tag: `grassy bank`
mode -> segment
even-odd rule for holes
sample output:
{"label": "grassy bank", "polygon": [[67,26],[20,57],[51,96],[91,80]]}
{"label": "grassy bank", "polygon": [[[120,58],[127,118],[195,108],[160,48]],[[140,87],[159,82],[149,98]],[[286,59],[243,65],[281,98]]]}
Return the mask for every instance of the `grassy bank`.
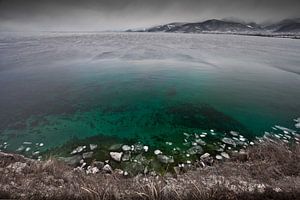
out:
{"label": "grassy bank", "polygon": [[225,161],[217,161],[211,166],[206,165],[201,167],[196,167],[184,173],[174,174],[168,174],[161,176],[140,175],[133,177],[127,177],[118,173],[118,170],[108,173],[101,172],[87,175],[84,171],[78,171],[54,159],[50,159],[46,161],[35,161],[16,154],[10,154],[0,153],[0,198],[25,199],[100,199],[108,200],[113,199],[230,199],[299,199],[300,193],[300,144],[287,144],[278,140],[266,140],[254,146],[248,147],[243,154],[237,153],[231,155],[231,158]]}

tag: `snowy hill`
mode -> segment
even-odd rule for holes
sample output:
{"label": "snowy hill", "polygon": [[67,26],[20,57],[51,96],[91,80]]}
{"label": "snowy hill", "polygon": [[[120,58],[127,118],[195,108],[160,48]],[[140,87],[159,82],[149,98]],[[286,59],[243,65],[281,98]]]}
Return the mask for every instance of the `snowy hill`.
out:
{"label": "snowy hill", "polygon": [[254,23],[247,23],[232,21],[212,19],[201,22],[191,23],[171,23],[163,25],[156,26],[149,28],[141,30],[137,30],[137,32],[166,32],[189,33],[219,33],[238,34],[261,35],[266,35],[270,36],[275,35],[296,35],[296,36],[300,35],[300,19],[292,19],[284,20],[280,22],[272,24],[266,25],[262,25]]}

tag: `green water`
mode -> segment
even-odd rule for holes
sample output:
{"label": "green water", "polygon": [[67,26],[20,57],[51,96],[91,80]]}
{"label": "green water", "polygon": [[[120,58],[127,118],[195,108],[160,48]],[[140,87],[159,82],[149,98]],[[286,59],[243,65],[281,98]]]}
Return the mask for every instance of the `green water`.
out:
{"label": "green water", "polygon": [[[223,49],[216,49],[210,63],[198,61],[189,58],[181,59],[174,58],[156,59],[86,59],[65,61],[60,58],[54,59],[49,62],[49,57],[35,58],[35,52],[29,55],[22,55],[21,59],[25,64],[4,59],[2,66],[13,63],[15,67],[0,72],[1,96],[1,127],[0,141],[9,143],[8,149],[13,151],[25,141],[45,143],[44,149],[57,146],[65,143],[74,137],[84,138],[100,134],[134,140],[149,145],[163,145],[167,140],[177,144],[182,143],[182,132],[195,133],[207,132],[212,129],[221,133],[227,133],[232,130],[239,132],[248,138],[261,135],[276,124],[294,129],[293,119],[300,115],[300,78],[299,74],[280,69],[265,61],[275,59],[289,67],[299,68],[299,59],[290,48],[289,44],[300,53],[300,46],[298,41],[294,44],[287,40],[274,41],[269,54],[267,46],[265,55],[261,55],[260,49],[251,49],[245,45],[243,50],[238,50],[229,54]],[[273,54],[273,50],[288,42],[285,53],[287,57],[283,59]],[[207,43],[214,44],[214,38],[219,36],[209,36]],[[234,45],[238,45],[239,37],[231,36]],[[81,35],[81,40],[92,40]],[[208,36],[181,36],[185,37],[208,37]],[[204,48],[194,51],[207,52]],[[257,38],[262,42],[271,40]],[[54,54],[46,51],[42,54]],[[14,52],[18,54],[18,50],[9,50]],[[26,63],[29,56],[30,64]],[[249,40],[256,40],[251,38],[244,37]],[[72,55],[72,51],[65,50]],[[42,61],[36,63],[31,60]],[[43,64],[43,59],[48,60]],[[209,51],[213,52],[214,47]]]}

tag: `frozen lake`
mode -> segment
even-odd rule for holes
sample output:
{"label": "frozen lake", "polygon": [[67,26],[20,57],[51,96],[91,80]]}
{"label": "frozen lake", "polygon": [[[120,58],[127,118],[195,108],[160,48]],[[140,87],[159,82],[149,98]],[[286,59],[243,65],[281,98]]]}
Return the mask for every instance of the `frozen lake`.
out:
{"label": "frozen lake", "polygon": [[300,117],[300,40],[243,36],[202,34],[128,33],[0,33],[0,143],[6,142],[10,143],[9,149],[14,150],[24,141],[43,142],[46,148],[62,144],[74,136],[82,138],[99,134],[110,135],[140,140],[147,144],[169,141],[176,143],[184,131],[191,133],[213,130],[224,133],[232,130],[241,132],[245,137],[259,136],[276,124],[296,130],[293,119]]}

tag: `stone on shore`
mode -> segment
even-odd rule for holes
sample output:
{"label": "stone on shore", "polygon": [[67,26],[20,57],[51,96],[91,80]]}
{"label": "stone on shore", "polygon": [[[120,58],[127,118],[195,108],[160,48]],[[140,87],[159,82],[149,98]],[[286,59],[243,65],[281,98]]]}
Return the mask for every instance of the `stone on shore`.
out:
{"label": "stone on shore", "polygon": [[205,159],[209,157],[211,155],[208,153],[206,153],[200,156],[201,159]]}
{"label": "stone on shore", "polygon": [[120,162],[123,154],[123,152],[110,152],[110,155],[112,159],[118,162]]}
{"label": "stone on shore", "polygon": [[222,160],[222,156],[220,155],[216,155],[216,159],[221,160]]}
{"label": "stone on shore", "polygon": [[122,147],[122,151],[125,151],[126,152],[131,150],[131,147],[128,145],[123,145]]}
{"label": "stone on shore", "polygon": [[231,158],[230,157],[228,153],[224,152],[222,152],[221,155],[222,156],[227,159]]}
{"label": "stone on shore", "polygon": [[108,164],[104,165],[105,166],[101,169],[105,172],[110,173],[113,171],[112,167]]}

